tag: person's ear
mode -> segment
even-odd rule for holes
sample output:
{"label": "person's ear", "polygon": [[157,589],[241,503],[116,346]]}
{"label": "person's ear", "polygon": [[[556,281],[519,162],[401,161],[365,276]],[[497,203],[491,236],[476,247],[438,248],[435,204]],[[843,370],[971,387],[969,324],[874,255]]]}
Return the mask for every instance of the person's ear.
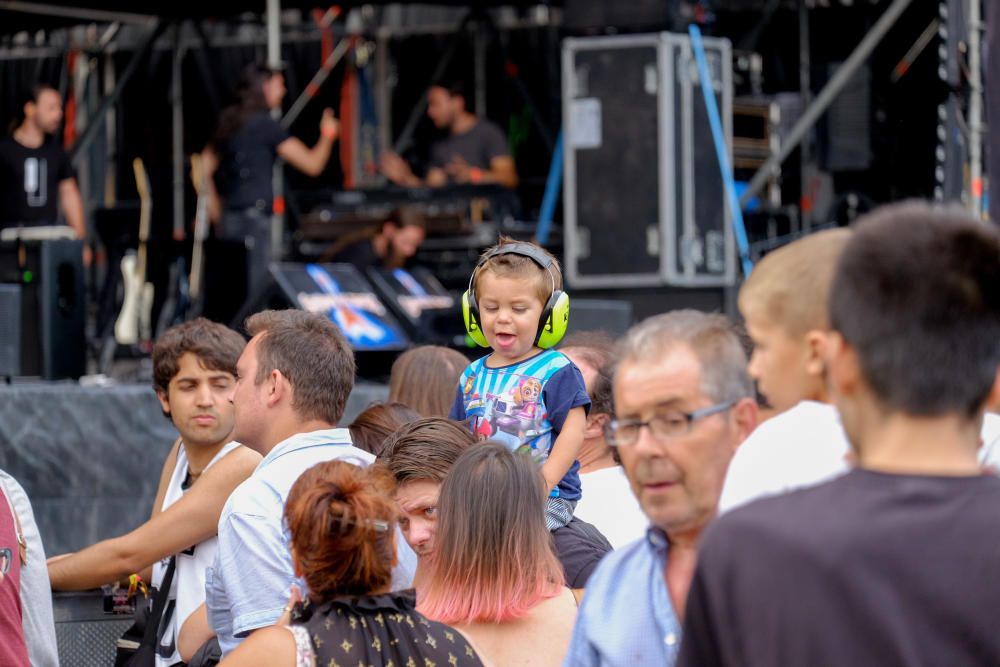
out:
{"label": "person's ear", "polygon": [[829,332],[826,336],[825,346],[829,385],[830,391],[836,395],[848,396],[856,394],[862,381],[860,363],[856,350],[844,340],[838,332]]}
{"label": "person's ear", "polygon": [[170,411],[169,397],[167,393],[159,389],[156,389],[156,395],[160,403],[163,412],[169,415]]}
{"label": "person's ear", "polygon": [[584,439],[593,439],[603,437],[605,425],[610,421],[611,416],[605,413],[598,413],[587,416],[584,434]]}
{"label": "person's ear", "polygon": [[989,393],[985,402],[985,411],[989,412],[1000,413],[1000,366],[998,366],[994,374],[994,381]]}
{"label": "person's ear", "polygon": [[826,343],[827,337],[826,332],[818,330],[812,330],[806,333],[804,340],[806,348],[806,369],[807,373],[815,377],[824,377],[826,370]]}
{"label": "person's ear", "polygon": [[282,401],[283,398],[290,394],[291,388],[287,379],[279,370],[273,369],[268,377],[266,381],[268,391],[266,400],[268,407],[273,407]]}
{"label": "person's ear", "polygon": [[737,433],[736,441],[734,445],[734,450],[751,434],[758,424],[759,418],[759,408],[756,401],[752,398],[747,397],[739,400],[732,408],[732,416],[736,427]]}

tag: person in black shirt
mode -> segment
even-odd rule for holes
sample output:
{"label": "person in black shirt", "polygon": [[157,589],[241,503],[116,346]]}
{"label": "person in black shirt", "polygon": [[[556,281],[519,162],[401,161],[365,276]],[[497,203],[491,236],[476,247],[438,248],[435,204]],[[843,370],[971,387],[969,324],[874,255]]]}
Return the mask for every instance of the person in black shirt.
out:
{"label": "person in black shirt", "polygon": [[426,237],[424,216],[417,210],[411,207],[401,207],[394,210],[374,234],[369,231],[343,239],[332,250],[332,261],[350,263],[362,271],[369,267],[390,269],[403,267],[410,258],[414,256]]}
{"label": "person in black shirt", "polygon": [[11,135],[0,139],[0,228],[22,226],[49,226],[59,224],[60,209],[68,225],[75,231],[78,238],[83,239],[86,233],[82,200],[69,157],[53,135],[58,131],[63,115],[61,94],[50,86],[39,83],[25,95]]}
{"label": "person in black shirt", "polygon": [[[885,207],[859,220],[839,262],[830,292],[831,331],[825,344],[826,375],[846,433],[856,454],[857,468],[827,483],[748,504],[719,518],[704,536],[688,602],[679,663],[685,667],[800,665],[1000,665],[1000,640],[995,621],[1000,599],[996,578],[1000,568],[1000,478],[982,473],[977,457],[984,410],[1000,398],[1000,231],[960,211],[907,203]],[[809,445],[809,432],[803,432],[802,445]]]}
{"label": "person in black shirt", "polygon": [[273,109],[280,109],[286,90],[282,72],[253,64],[243,71],[238,90],[239,102],[223,111],[216,134],[201,155],[209,175],[209,216],[216,226],[216,235],[221,238],[245,242],[248,252],[248,295],[253,295],[265,282],[271,255],[272,172],[278,156],[298,170],[310,176],[318,176],[326,166],[339,131],[339,125],[330,109],[325,109],[320,124],[320,137],[312,149],[288,133],[269,115]]}
{"label": "person in black shirt", "polygon": [[438,187],[450,184],[466,184],[495,183],[512,189],[517,186],[518,176],[503,133],[496,125],[468,111],[462,85],[439,83],[429,88],[427,114],[437,128],[448,133],[446,137],[432,145],[428,172],[425,179],[419,178],[399,155],[390,152],[383,155],[381,162],[382,173],[395,184],[409,187],[424,185]]}

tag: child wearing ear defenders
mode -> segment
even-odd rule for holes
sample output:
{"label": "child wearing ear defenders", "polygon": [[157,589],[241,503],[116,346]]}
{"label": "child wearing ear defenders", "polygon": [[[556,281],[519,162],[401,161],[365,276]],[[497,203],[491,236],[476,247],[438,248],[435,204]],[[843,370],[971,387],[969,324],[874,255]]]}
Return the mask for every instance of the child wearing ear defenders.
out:
{"label": "child wearing ear defenders", "polygon": [[549,495],[545,510],[547,527],[552,531],[569,523],[581,492],[577,455],[583,441],[586,416],[590,403],[581,373],[563,353],[551,349],[564,334],[568,317],[568,296],[561,292],[561,272],[557,260],[538,245],[501,238],[499,243],[485,252],[473,273],[463,304],[466,326],[473,340],[494,351],[469,365],[460,378],[449,418],[466,422],[478,438],[499,441],[530,456],[540,465]]}

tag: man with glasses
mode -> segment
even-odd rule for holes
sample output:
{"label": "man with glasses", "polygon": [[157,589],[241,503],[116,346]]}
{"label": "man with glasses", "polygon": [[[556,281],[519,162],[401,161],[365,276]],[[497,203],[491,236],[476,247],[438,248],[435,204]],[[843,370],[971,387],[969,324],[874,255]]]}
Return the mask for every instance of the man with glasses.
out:
{"label": "man with glasses", "polygon": [[696,560],[696,548],[701,532],[714,515],[728,464],[737,447],[756,425],[757,407],[746,368],[747,358],[730,322],[723,316],[685,310],[652,317],[633,328],[615,350],[613,381],[615,417],[606,427],[607,442],[617,450],[633,491],[651,524],[645,537],[605,557],[589,581],[564,666],[573,667],[625,665],[673,666],[680,643],[680,621]]}

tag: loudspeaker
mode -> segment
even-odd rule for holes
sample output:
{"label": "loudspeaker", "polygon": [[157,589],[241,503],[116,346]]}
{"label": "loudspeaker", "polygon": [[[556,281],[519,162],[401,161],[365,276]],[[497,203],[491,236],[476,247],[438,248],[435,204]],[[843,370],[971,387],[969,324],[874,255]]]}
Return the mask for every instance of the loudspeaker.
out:
{"label": "loudspeaker", "polygon": [[75,240],[0,242],[0,281],[20,285],[21,315],[20,338],[20,375],[51,380],[69,378],[76,379],[85,373],[85,302],[82,257],[82,242]]}
{"label": "loudspeaker", "polygon": [[270,284],[259,297],[237,316],[238,321],[250,313],[269,308],[297,308],[326,315],[335,323],[356,351],[391,351],[407,349],[409,339],[391,312],[382,302],[369,282],[352,264],[311,264],[277,263],[270,266]]}
{"label": "loudspeaker", "polygon": [[464,345],[465,335],[461,310],[456,299],[444,288],[432,272],[424,267],[385,269],[371,267],[365,272],[383,301],[393,312],[415,344]]}
{"label": "loudspeaker", "polygon": [[[702,287],[730,285],[735,281],[736,257],[729,212],[724,202],[722,179],[696,61],[688,35],[662,33],[565,39],[562,46],[564,154],[565,158],[564,205],[565,277],[569,290],[659,286]],[[724,39],[703,39],[711,90],[715,93],[731,162],[732,128],[732,69],[730,43]]]}
{"label": "loudspeaker", "polygon": [[21,285],[0,284],[0,378],[20,376],[20,338],[21,316]]}

